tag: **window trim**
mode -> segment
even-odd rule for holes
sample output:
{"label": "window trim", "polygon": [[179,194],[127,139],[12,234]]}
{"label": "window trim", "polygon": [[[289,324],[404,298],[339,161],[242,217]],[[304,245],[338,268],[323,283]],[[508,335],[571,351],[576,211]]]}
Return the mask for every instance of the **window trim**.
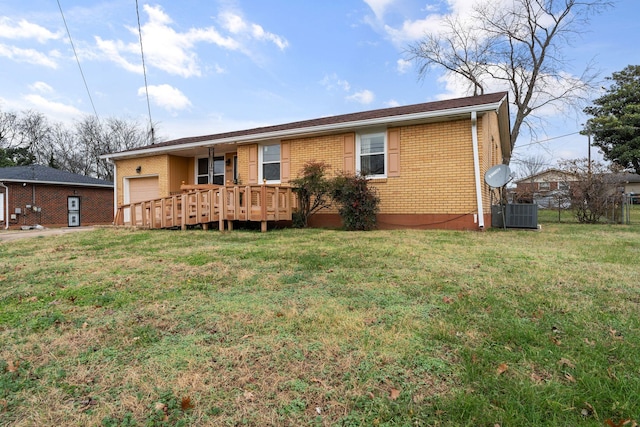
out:
{"label": "window trim", "polygon": [[[356,165],[355,164],[356,173],[360,173],[361,169],[361,159],[362,155],[361,150],[361,138],[368,136],[375,136],[382,135],[384,142],[383,146],[384,166],[384,174],[365,175],[367,179],[386,179],[388,172],[388,138],[387,129],[377,129],[369,129],[356,133],[355,149]],[[379,155],[381,153],[374,153]]]}
{"label": "window trim", "polygon": [[280,184],[282,177],[282,147],[280,141],[275,141],[267,143],[258,144],[258,183],[261,184],[265,182],[263,176],[263,167],[265,163],[264,161],[263,156],[264,156],[263,151],[264,147],[273,146],[279,146],[280,150],[280,156],[277,162],[273,161],[272,162],[268,162],[265,164],[273,164],[277,163],[279,166],[279,180],[266,180],[266,184]]}

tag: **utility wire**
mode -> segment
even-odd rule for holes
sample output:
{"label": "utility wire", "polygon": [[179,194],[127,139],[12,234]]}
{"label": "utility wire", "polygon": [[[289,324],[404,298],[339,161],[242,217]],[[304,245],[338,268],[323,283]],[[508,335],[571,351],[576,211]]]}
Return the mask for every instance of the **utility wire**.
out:
{"label": "utility wire", "polygon": [[96,119],[100,120],[99,119],[92,97],[88,87],[88,85],[80,63],[79,58],[72,39],[65,17],[59,0],[56,1],[59,7],[60,11],[67,33],[73,52],[83,80],[84,84],[86,90],[96,118]]}
{"label": "utility wire", "polygon": [[149,119],[149,123],[151,134],[151,143],[154,144],[155,142],[155,137],[150,105],[148,86],[147,79],[146,68],[144,56],[142,36],[140,18],[138,0],[136,0],[136,8],[138,28],[142,62],[144,78],[145,86],[146,97],[148,109]]}
{"label": "utility wire", "polygon": [[542,140],[535,141],[527,144],[521,145],[513,148],[520,148],[533,145],[542,143],[562,138],[569,136],[575,135],[580,133],[582,131],[577,131],[575,132],[563,135],[553,137]]}

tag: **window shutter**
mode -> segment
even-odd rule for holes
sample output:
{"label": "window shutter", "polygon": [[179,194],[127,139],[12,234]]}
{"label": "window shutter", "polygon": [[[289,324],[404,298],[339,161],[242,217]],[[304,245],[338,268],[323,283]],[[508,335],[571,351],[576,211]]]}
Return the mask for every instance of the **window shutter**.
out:
{"label": "window shutter", "polygon": [[248,162],[249,171],[248,184],[258,184],[258,146],[259,145],[256,144],[248,146],[249,151]]}
{"label": "window shutter", "polygon": [[355,174],[355,134],[352,133],[344,135],[343,140],[344,152],[343,173],[348,174]]}
{"label": "window shutter", "polygon": [[400,129],[388,129],[388,145],[387,149],[388,155],[388,168],[387,177],[396,177],[400,176]]}
{"label": "window shutter", "polygon": [[290,179],[290,150],[291,142],[281,142],[281,183],[288,183]]}

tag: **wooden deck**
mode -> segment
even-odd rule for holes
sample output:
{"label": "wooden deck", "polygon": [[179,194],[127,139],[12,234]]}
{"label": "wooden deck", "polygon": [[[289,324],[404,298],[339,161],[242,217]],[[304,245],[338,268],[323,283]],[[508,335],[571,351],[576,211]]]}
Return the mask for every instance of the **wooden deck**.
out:
{"label": "wooden deck", "polygon": [[292,221],[292,211],[296,208],[296,198],[290,187],[266,185],[234,186],[191,185],[183,187],[183,193],[168,197],[122,205],[118,207],[114,221],[114,225],[140,227],[153,229],[170,228],[180,228],[184,230],[189,226],[201,225],[205,229],[217,222],[219,230],[224,230],[225,224],[230,231],[233,227],[233,221],[249,221],[260,222],[262,232],[267,231],[267,221]]}

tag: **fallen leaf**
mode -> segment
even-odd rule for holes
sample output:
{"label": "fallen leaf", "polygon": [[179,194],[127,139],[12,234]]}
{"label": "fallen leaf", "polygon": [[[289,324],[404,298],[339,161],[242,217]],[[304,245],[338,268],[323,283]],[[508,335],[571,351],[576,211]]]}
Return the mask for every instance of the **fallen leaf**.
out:
{"label": "fallen leaf", "polygon": [[249,391],[244,391],[243,395],[246,400],[253,401],[255,397],[254,393],[253,393]]}
{"label": "fallen leaf", "polygon": [[20,363],[19,361],[15,361],[15,362],[10,360],[9,362],[8,360],[7,368],[6,368],[8,372],[15,372],[18,370]]}
{"label": "fallen leaf", "polygon": [[505,363],[501,363],[503,364],[500,364],[496,371],[498,376],[502,374],[506,371],[508,370],[508,365]]}
{"label": "fallen leaf", "polygon": [[372,400],[375,398],[374,394],[371,392],[367,392],[367,396]]}
{"label": "fallen leaf", "polygon": [[247,334],[241,337],[243,338],[240,339],[247,339],[253,337],[253,334]]}
{"label": "fallen leaf", "polygon": [[193,405],[189,396],[186,396],[181,399],[181,409],[184,411],[195,408],[194,407],[194,405]]}
{"label": "fallen leaf", "polygon": [[550,339],[552,343],[558,346],[560,346],[562,345],[562,341],[556,337],[551,337]]}
{"label": "fallen leaf", "polygon": [[320,415],[322,412],[322,408],[320,407],[316,407],[315,410],[318,415]]}
{"label": "fallen leaf", "polygon": [[561,358],[558,362],[558,364],[562,366],[566,366],[573,369],[574,367],[575,369],[575,364],[573,363],[569,360],[565,358]]}
{"label": "fallen leaf", "polygon": [[86,322],[85,321],[82,325],[82,328],[85,329],[88,327],[88,323]]}
{"label": "fallen leaf", "polygon": [[595,341],[591,341],[587,338],[584,339],[584,340],[587,345],[591,346],[595,345]]}
{"label": "fallen leaf", "polygon": [[537,384],[541,383],[543,380],[541,376],[534,372],[530,374],[530,377],[531,381]]}
{"label": "fallen leaf", "polygon": [[631,422],[631,419],[624,419],[618,422],[619,423],[614,423],[611,419],[607,419],[604,423],[611,427],[622,427]]}
{"label": "fallen leaf", "polygon": [[167,405],[161,402],[156,402],[154,406],[155,410],[160,411],[167,412]]}
{"label": "fallen leaf", "polygon": [[392,388],[390,391],[390,399],[393,400],[397,400],[400,395],[400,390]]}
{"label": "fallen leaf", "polygon": [[576,381],[574,377],[570,374],[569,373],[565,373],[564,376],[566,380],[572,383],[575,383]]}
{"label": "fallen leaf", "polygon": [[443,302],[446,304],[451,304],[453,301],[453,299],[447,296],[444,296],[443,298]]}

